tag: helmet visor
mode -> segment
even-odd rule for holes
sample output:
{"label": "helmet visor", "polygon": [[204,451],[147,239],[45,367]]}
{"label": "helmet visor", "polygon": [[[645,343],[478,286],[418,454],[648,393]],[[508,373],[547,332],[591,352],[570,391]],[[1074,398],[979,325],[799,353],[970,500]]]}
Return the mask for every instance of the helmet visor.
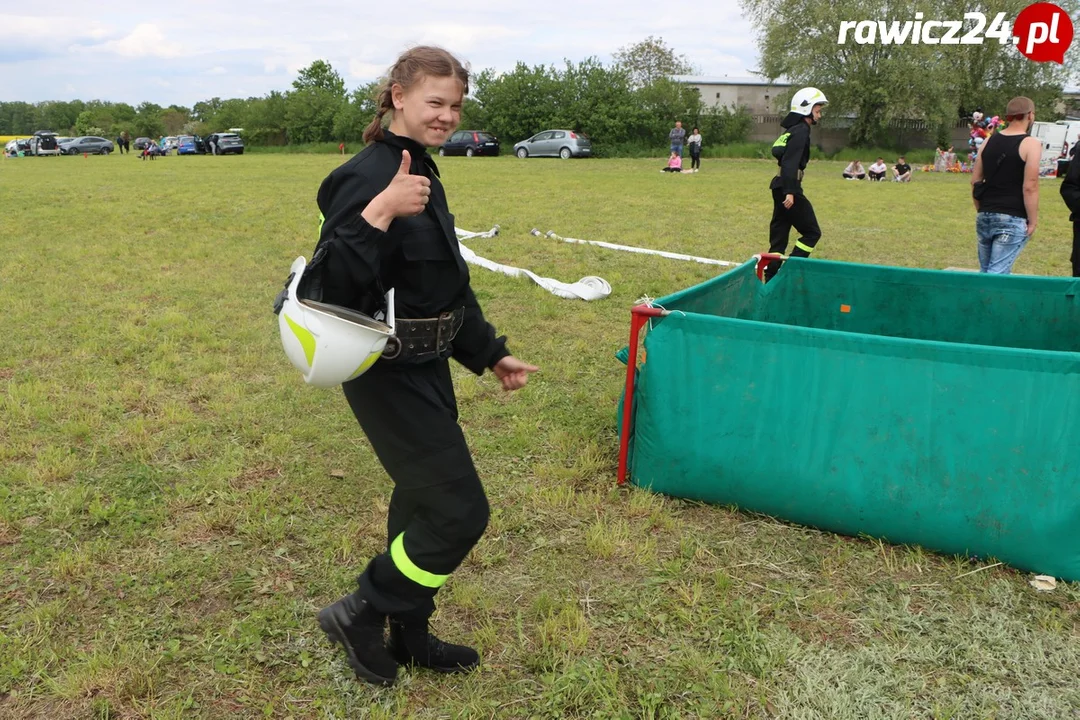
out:
{"label": "helmet visor", "polygon": [[366,315],[342,306],[327,304],[313,300],[301,299],[301,304],[344,320],[385,334],[389,334],[393,331],[389,326]]}

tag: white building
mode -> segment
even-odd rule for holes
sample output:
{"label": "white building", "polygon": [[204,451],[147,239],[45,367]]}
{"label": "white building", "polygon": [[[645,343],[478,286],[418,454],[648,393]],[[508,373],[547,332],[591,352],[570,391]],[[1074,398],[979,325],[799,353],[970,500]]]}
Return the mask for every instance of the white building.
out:
{"label": "white building", "polygon": [[779,78],[771,83],[762,77],[752,76],[709,76],[675,75],[670,78],[676,82],[692,86],[698,90],[706,107],[725,107],[733,111],[743,106],[748,108],[751,114],[770,114],[778,112],[778,103],[789,93],[792,86],[785,78]]}

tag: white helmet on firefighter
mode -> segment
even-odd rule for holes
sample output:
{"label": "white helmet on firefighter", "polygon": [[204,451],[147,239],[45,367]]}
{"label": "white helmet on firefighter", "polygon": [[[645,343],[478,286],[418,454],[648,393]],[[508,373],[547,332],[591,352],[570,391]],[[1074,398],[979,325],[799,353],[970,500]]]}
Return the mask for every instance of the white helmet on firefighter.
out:
{"label": "white helmet on firefighter", "polygon": [[282,345],[289,360],[303,375],[308,384],[318,387],[332,387],[360,376],[381,356],[388,340],[394,333],[393,289],[387,295],[387,323],[381,322],[351,309],[296,297],[296,291],[307,265],[305,257],[298,257],[291,266],[292,278],[278,316]]}
{"label": "white helmet on firefighter", "polygon": [[812,87],[805,87],[796,92],[792,98],[790,106],[790,112],[796,113],[805,116],[811,116],[814,105],[824,105],[829,103],[826,97],[819,89]]}

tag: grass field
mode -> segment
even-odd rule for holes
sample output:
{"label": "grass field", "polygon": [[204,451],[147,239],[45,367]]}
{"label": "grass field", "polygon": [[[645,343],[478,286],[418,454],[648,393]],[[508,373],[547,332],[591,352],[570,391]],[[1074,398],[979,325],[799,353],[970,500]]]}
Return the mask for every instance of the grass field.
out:
{"label": "grass field", "polygon": [[[434,628],[446,638],[476,643],[483,651],[483,669],[463,678],[404,671],[396,688],[380,691],[358,683],[314,623],[315,612],[347,591],[368,558],[383,547],[389,485],[339,392],[306,388],[282,354],[271,304],[295,255],[309,255],[317,235],[317,185],[341,158],[310,155],[160,158],[113,157],[0,160],[0,303],[6,318],[0,366],[0,718],[856,718],[1066,718],[1080,709],[1080,585],[1037,594],[1023,573],[864,539],[840,537],[726,509],[615,488],[615,406],[625,368],[613,356],[626,342],[630,304],[642,295],[660,296],[705,280],[716,268],[533,238],[528,229],[741,261],[765,247],[771,202],[767,187],[774,165],[759,161],[712,161],[692,177],[661,174],[662,160],[562,161],[447,158],[439,162],[458,226],[477,231],[500,223],[500,237],[468,243],[483,256],[567,281],[600,274],[615,288],[611,298],[592,303],[561,300],[524,281],[474,269],[475,293],[517,356],[543,367],[525,390],[511,395],[455,366],[462,421],[494,508],[487,535],[443,590]],[[811,163],[805,183],[824,231],[818,257],[932,268],[977,266],[968,177],[917,174],[911,186],[844,182],[840,163]],[[1055,181],[1047,180],[1039,231],[1019,259],[1017,272],[1067,275],[1071,230]]]}

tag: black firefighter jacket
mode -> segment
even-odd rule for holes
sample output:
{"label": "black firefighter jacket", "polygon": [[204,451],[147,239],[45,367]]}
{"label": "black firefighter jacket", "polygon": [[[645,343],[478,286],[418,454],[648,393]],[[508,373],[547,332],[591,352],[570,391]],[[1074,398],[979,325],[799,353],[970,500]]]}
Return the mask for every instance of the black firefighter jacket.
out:
{"label": "black firefighter jacket", "polygon": [[772,153],[777,160],[779,167],[779,175],[770,182],[770,189],[780,188],[785,194],[802,195],[801,178],[810,158],[810,127],[803,116],[796,113],[789,113],[781,123],[786,132],[779,137],[772,147]]}
{"label": "black firefighter jacket", "polygon": [[[434,161],[418,142],[386,131],[383,140],[376,141],[334,171],[323,181],[316,199],[323,219],[318,247],[327,251],[321,270],[321,301],[346,306],[371,315],[382,306],[385,290],[395,288],[395,314],[398,319],[430,318],[464,307],[463,323],[452,344],[452,357],[478,376],[509,354],[504,337],[496,338],[494,328],[486,321],[470,284],[470,273],[460,253],[454,223]],[[431,195],[424,213],[393,220],[385,233],[369,224],[360,214],[371,200],[387,187],[401,165],[402,151],[407,149],[411,157],[411,174],[423,174],[431,180]]]}

